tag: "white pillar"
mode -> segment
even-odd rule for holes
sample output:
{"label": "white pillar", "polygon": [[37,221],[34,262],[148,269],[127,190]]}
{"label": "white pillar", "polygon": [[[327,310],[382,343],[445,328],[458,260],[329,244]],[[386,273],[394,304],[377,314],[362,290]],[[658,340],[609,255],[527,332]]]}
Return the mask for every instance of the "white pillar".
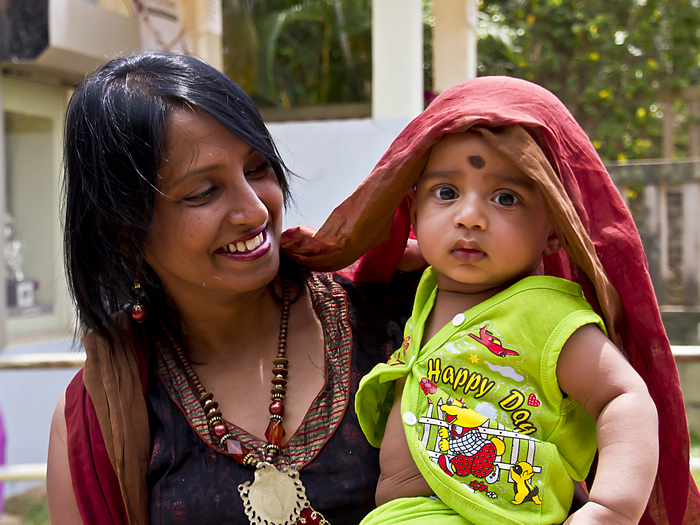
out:
{"label": "white pillar", "polygon": [[478,21],[478,9],[476,0],[432,0],[435,22],[433,30],[433,54],[434,92],[439,93],[460,82],[476,77],[476,29]]}
{"label": "white pillar", "polygon": [[372,9],[372,118],[413,118],[423,110],[424,99],[423,72],[423,43],[422,0],[373,0]]}

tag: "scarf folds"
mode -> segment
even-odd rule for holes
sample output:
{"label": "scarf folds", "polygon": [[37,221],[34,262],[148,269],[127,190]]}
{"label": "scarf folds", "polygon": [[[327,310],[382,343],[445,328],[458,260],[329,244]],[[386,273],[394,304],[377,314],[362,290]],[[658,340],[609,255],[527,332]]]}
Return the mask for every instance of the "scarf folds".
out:
{"label": "scarf folds", "polygon": [[507,77],[481,77],[458,84],[443,93],[397,137],[366,180],[331,215],[317,232],[304,228],[294,228],[284,233],[281,246],[286,255],[309,269],[334,271],[352,264],[352,271],[380,277],[392,273],[411,227],[405,219],[405,198],[424,168],[431,147],[446,134],[474,130],[536,181],[547,203],[550,220],[565,250],[544,258],[544,273],[579,283],[592,306],[604,317],[611,337],[644,380],[655,403],[659,417],[660,459],[656,482],[641,524],[665,524],[700,523],[700,495],[689,470],[689,437],[677,369],[661,319],[640,237],[632,218],[590,140],[563,104],[549,91],[528,81]]}
{"label": "scarf folds", "polygon": [[129,344],[111,343],[93,333],[87,335],[82,340],[87,356],[84,369],[77,374],[67,389],[65,414],[68,433],[67,444],[72,483],[81,517],[85,523],[124,525],[146,525],[148,521],[148,506],[149,496],[146,481],[146,475],[150,454],[150,438],[146,403],[144,394],[146,382],[146,360],[131,326],[130,316],[120,315],[117,321],[132,334]]}

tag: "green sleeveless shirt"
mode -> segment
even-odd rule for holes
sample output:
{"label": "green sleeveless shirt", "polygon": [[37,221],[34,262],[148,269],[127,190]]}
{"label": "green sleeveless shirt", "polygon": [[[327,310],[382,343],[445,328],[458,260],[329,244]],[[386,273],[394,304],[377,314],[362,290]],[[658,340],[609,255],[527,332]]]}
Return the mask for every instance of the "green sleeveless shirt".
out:
{"label": "green sleeveless shirt", "polygon": [[362,429],[373,446],[379,447],[394,395],[394,380],[406,377],[401,403],[403,425],[413,459],[438,498],[469,521],[480,524],[530,523],[535,524],[562,523],[566,518],[573,496],[573,480],[581,480],[587,475],[596,451],[595,422],[578,403],[561,392],[556,377],[557,360],[564,343],[581,325],[596,324],[605,332],[601,318],[593,312],[577,284],[550,276],[529,276],[484,302],[457,316],[419,349],[425,325],[438,293],[434,271],[429,267],[419,285],[411,318],[406,325],[404,342],[386,364],[377,365],[362,381],[356,399],[356,408]]}

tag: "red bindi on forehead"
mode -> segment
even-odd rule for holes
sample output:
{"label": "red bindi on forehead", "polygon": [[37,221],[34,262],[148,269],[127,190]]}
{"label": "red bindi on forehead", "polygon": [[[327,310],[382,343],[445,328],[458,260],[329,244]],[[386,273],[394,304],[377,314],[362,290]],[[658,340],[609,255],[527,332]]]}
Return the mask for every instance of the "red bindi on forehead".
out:
{"label": "red bindi on forehead", "polygon": [[477,169],[482,169],[485,165],[486,164],[484,158],[478,155],[474,155],[472,156],[468,156],[467,160],[471,166]]}

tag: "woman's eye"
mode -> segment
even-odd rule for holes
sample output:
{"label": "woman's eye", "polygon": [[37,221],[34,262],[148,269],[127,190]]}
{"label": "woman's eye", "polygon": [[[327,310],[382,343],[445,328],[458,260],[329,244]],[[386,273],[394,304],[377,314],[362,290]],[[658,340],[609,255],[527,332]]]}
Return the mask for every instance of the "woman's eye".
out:
{"label": "woman's eye", "polygon": [[510,193],[500,193],[492,200],[496,203],[502,206],[506,207],[510,207],[516,204],[518,200],[516,196]]}
{"label": "woman's eye", "polygon": [[246,177],[251,177],[260,176],[265,174],[273,168],[269,160],[265,159],[264,161],[256,165],[253,169],[247,170],[245,172]]}
{"label": "woman's eye", "polygon": [[445,201],[452,200],[457,198],[457,194],[455,190],[449,187],[440,187],[433,191],[438,200]]}
{"label": "woman's eye", "polygon": [[198,204],[204,201],[213,195],[217,188],[213,186],[197,194],[187,197],[183,198],[182,200],[188,203],[194,204]]}

